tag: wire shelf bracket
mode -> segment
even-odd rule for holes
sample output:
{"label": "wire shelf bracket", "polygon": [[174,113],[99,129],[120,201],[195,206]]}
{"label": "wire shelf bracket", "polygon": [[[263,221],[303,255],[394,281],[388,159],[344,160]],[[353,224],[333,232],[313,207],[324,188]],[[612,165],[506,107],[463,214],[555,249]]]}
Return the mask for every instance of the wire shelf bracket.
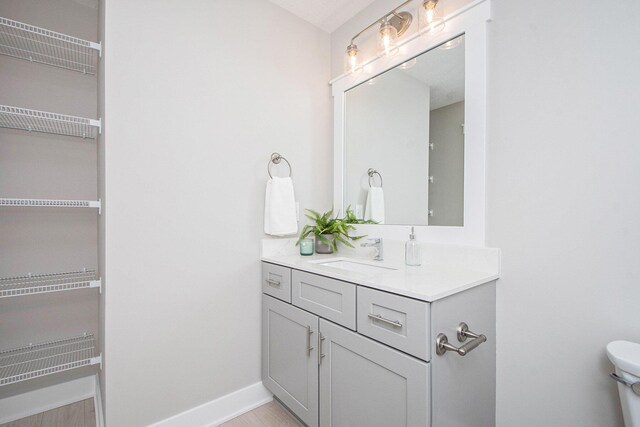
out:
{"label": "wire shelf bracket", "polygon": [[101,198],[96,201],[82,200],[66,200],[44,199],[33,199],[11,198],[0,198],[0,207],[45,207],[68,208],[94,208],[98,209],[98,214],[101,214]]}
{"label": "wire shelf bracket", "polygon": [[78,137],[85,139],[94,139],[101,133],[102,123],[101,119],[92,119],[55,113],[29,109],[5,105],[0,105],[0,127],[24,130],[32,132],[38,132]]}
{"label": "wire shelf bracket", "polygon": [[96,75],[97,63],[102,53],[101,43],[96,43],[13,20],[0,17],[0,54],[38,63],[49,65],[86,74]]}
{"label": "wire shelf bracket", "polygon": [[0,352],[0,387],[9,385],[60,372],[67,371],[85,366],[98,365],[102,370],[102,355],[96,353],[95,335],[86,333],[81,336],[53,341],[35,345],[31,344],[24,347]]}
{"label": "wire shelf bracket", "polygon": [[101,294],[101,279],[97,277],[95,271],[86,269],[78,271],[57,273],[40,274],[34,275],[30,274],[22,276],[0,278],[0,298],[4,298],[73,290],[92,288],[97,288]]}

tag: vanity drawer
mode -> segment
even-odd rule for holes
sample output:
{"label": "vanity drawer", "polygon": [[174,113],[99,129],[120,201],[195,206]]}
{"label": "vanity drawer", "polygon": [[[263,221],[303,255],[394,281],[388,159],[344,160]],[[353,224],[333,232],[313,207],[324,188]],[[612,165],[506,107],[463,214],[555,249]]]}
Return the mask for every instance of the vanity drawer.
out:
{"label": "vanity drawer", "polygon": [[358,287],[357,294],[358,298],[357,311],[357,331],[362,334],[424,360],[429,361],[430,329],[430,305],[425,302],[363,287]]}
{"label": "vanity drawer", "polygon": [[291,269],[289,268],[262,262],[262,289],[263,293],[270,295],[279,299],[291,303]]}
{"label": "vanity drawer", "polygon": [[292,304],[353,330],[356,330],[356,286],[353,284],[296,270],[292,270]]}

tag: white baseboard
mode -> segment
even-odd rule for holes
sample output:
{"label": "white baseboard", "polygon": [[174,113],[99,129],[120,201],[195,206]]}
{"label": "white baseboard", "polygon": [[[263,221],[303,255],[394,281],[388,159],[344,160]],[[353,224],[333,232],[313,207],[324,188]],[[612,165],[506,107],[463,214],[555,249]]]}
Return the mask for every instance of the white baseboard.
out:
{"label": "white baseboard", "polygon": [[254,384],[201,405],[161,421],[152,425],[151,427],[181,427],[185,426],[196,427],[211,427],[216,426],[271,401],[273,398],[272,394],[263,386],[262,381]]}
{"label": "white baseboard", "polygon": [[80,401],[95,396],[96,381],[95,376],[87,376],[70,381],[50,386],[13,396],[8,397],[0,400],[0,425],[6,423],[63,406]]}

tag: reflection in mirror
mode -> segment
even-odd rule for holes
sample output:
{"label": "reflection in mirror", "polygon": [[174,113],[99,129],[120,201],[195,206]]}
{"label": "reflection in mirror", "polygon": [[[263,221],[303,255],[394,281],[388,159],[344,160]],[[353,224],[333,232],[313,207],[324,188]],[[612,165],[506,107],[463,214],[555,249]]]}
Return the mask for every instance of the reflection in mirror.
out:
{"label": "reflection in mirror", "polygon": [[345,136],[344,207],[350,206],[359,218],[372,219],[381,224],[403,224],[445,226],[463,226],[464,186],[464,89],[465,77],[464,54],[464,34],[435,48],[349,90],[345,95]]}

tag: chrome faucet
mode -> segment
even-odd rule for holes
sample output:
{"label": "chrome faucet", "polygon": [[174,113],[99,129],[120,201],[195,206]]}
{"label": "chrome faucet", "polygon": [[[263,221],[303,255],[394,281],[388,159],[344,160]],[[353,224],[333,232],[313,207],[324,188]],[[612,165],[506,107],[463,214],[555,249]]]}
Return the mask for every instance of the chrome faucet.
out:
{"label": "chrome faucet", "polygon": [[375,261],[383,261],[383,238],[370,238],[368,243],[363,243],[359,246],[364,247],[372,247],[376,249],[376,254],[374,258]]}

